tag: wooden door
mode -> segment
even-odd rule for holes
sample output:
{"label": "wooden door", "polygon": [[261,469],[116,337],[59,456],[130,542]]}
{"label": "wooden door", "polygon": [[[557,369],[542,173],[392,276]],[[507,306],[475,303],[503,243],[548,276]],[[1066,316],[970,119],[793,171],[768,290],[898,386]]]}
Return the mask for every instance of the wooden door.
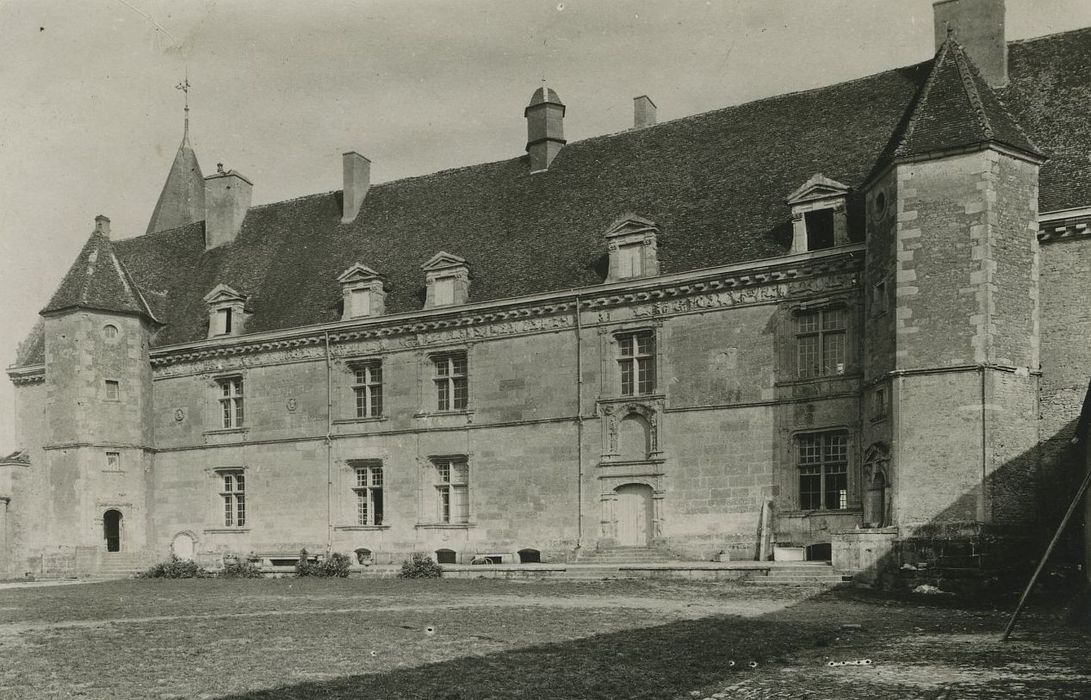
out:
{"label": "wooden door", "polygon": [[642,484],[627,484],[617,488],[617,522],[618,544],[622,546],[636,546],[645,547],[649,545],[652,528],[652,488]]}

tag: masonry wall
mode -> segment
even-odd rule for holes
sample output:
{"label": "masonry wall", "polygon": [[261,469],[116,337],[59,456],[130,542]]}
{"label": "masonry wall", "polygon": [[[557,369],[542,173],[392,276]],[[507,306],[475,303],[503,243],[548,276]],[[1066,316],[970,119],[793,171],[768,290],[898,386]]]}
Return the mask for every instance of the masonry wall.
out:
{"label": "masonry wall", "polygon": [[[780,301],[789,290],[720,294],[682,305],[648,304],[582,312],[579,327],[571,315],[540,322],[331,343],[329,367],[331,419],[327,425],[327,365],[324,348],[176,365],[157,371],[155,386],[158,451],[154,471],[155,556],[163,557],[178,534],[193,536],[205,554],[292,554],[301,547],[324,548],[328,535],[337,551],[365,548],[392,562],[412,551],[454,550],[464,560],[476,554],[502,554],[507,562],[522,548],[539,549],[545,559],[565,559],[577,548],[617,541],[616,487],[643,484],[655,494],[653,542],[694,557],[754,556],[762,503],[771,498],[799,517],[780,532],[785,541],[828,541],[829,525],[806,521],[797,510],[798,474],[789,444],[799,429],[848,428],[856,451],[859,322],[854,314],[850,376],[795,385],[787,373],[777,382],[782,345],[793,343],[789,322],[796,304],[833,287],[858,309],[851,277],[799,286],[791,301]],[[652,396],[620,397],[616,337],[633,331],[654,333],[657,353],[657,390]],[[433,457],[464,455],[470,466],[470,527],[436,523]],[[470,397],[467,412],[435,412],[432,355],[454,351],[468,353]],[[381,460],[384,472],[384,521],[382,527],[358,525],[353,484],[356,460]],[[366,359],[382,359],[384,408],[382,418],[354,418],[352,363]],[[243,468],[246,475],[247,527],[224,528],[218,469]],[[217,378],[242,376],[247,417],[243,429],[222,429]],[[854,491],[851,511],[833,516],[845,521],[859,520],[859,496]],[[630,432],[636,417],[649,433]],[[577,356],[583,372],[577,385]]]}

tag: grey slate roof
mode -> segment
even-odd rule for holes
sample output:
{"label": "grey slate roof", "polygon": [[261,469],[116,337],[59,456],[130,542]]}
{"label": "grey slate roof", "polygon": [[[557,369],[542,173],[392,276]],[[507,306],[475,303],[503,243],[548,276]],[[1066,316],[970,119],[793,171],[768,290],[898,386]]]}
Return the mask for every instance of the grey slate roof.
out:
{"label": "grey slate roof", "polygon": [[[660,229],[660,271],[669,273],[786,254],[791,246],[791,214],[783,198],[818,172],[853,188],[849,201],[851,236],[862,237],[859,188],[896,152],[914,115],[919,119],[907,142],[912,152],[948,137],[924,122],[950,110],[956,97],[962,106],[955,117],[979,116],[968,100],[965,81],[954,85],[937,73],[936,83],[952,86],[925,99],[922,90],[933,71],[948,68],[931,61],[826,87],[765,99],[639,129],[567,144],[546,172],[529,176],[526,156],[374,185],[354,222],[341,225],[341,192],[324,193],[252,208],[235,243],[204,252],[202,222],[114,243],[114,248],[164,326],[155,345],[201,340],[206,336],[207,313],[201,297],[221,282],[248,296],[248,333],[340,320],[338,275],[358,261],[388,278],[387,313],[421,309],[425,282],[419,266],[442,249],[467,259],[472,277],[471,301],[483,301],[602,283],[606,272],[605,231],[618,216],[629,211],[656,222]],[[1041,169],[1040,210],[1047,211],[1091,204],[1091,126],[1086,113],[1091,100],[1091,28],[1009,45],[1010,86],[995,93],[973,81],[994,132],[1014,141],[1021,125],[1028,143],[1051,158]],[[35,357],[22,357],[19,364],[34,364]]]}
{"label": "grey slate roof", "polygon": [[148,224],[146,234],[175,228],[204,219],[204,179],[195,153],[188,139],[188,116],[186,130]]}

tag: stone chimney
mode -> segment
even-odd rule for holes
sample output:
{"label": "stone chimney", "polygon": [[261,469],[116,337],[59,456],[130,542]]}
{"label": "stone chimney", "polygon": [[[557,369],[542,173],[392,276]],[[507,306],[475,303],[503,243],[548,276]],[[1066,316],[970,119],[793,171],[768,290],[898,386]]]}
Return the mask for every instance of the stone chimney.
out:
{"label": "stone chimney", "polygon": [[963,48],[968,56],[981,72],[988,84],[995,89],[1008,85],[1008,55],[1005,34],[1005,0],[941,0],[933,4],[934,14],[935,45],[937,51],[950,34]]}
{"label": "stone chimney", "polygon": [[657,120],[656,111],[656,106],[649,96],[643,95],[634,98],[634,128],[639,129],[655,125]]}
{"label": "stone chimney", "polygon": [[544,86],[535,91],[525,111],[528,133],[528,141],[526,147],[529,157],[530,173],[546,171],[566,142],[563,135],[563,119],[566,108],[555,91]]}
{"label": "stone chimney", "polygon": [[233,170],[224,171],[223,164],[219,162],[216,174],[205,177],[205,249],[209,250],[231,242],[235,239],[241,229],[244,219],[251,202],[252,182],[239,173]]}
{"label": "stone chimney", "polygon": [[370,186],[370,161],[365,157],[353,151],[343,153],[343,208],[342,223],[348,223],[354,220],[358,214]]}
{"label": "stone chimney", "polygon": [[97,234],[101,234],[108,238],[110,237],[110,219],[104,215],[99,214],[95,218],[95,225],[94,232]]}

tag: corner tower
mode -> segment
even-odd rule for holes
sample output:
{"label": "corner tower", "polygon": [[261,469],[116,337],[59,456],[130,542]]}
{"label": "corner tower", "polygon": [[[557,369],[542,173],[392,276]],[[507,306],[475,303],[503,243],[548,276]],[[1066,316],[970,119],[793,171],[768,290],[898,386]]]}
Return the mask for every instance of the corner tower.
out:
{"label": "corner tower", "polygon": [[[149,347],[151,336],[160,324],[111,245],[109,218],[98,216],[92,233],[48,305],[42,310],[45,344],[45,397],[47,421],[41,432],[47,499],[36,519],[41,528],[27,548],[30,559],[40,555],[42,568],[70,568],[76,573],[107,569],[126,569],[141,565],[148,538],[147,483],[152,444],[152,397]],[[56,560],[48,566],[47,553]]]}
{"label": "corner tower", "polygon": [[890,402],[890,419],[873,428],[873,445],[892,449],[876,467],[893,490],[887,522],[899,527],[899,538],[917,541],[913,563],[929,560],[930,542],[956,543],[975,560],[960,563],[961,567],[982,566],[982,542],[1027,535],[1026,526],[1036,518],[1037,387],[1039,372],[1037,200],[1039,168],[1045,158],[1021,129],[952,34],[942,44],[894,153],[893,164],[868,193],[868,336],[878,339],[867,348],[866,366],[873,393],[864,406]]}

